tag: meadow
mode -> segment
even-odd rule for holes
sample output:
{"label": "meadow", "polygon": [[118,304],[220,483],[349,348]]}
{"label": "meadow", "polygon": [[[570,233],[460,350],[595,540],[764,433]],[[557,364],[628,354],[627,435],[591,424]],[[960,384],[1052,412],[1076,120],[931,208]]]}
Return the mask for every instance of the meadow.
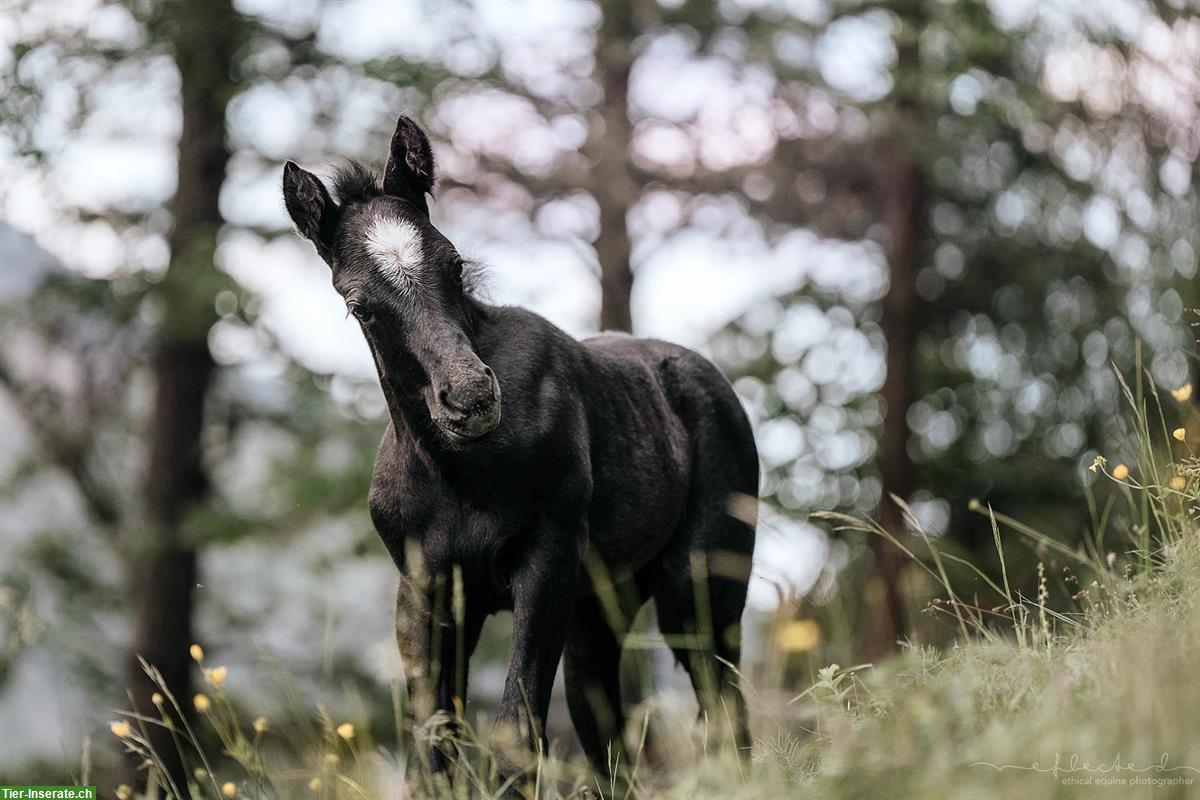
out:
{"label": "meadow", "polygon": [[[1138,463],[1110,463],[1101,455],[1092,465],[1112,499],[1094,506],[1092,534],[1076,548],[972,500],[972,510],[989,518],[1002,570],[997,581],[940,549],[910,512],[912,535],[901,541],[873,522],[837,513],[823,516],[834,527],[888,538],[942,588],[928,610],[958,628],[949,646],[910,646],[880,664],[822,666],[807,685],[766,687],[742,680],[754,721],[753,755],[740,759],[729,744],[720,720],[692,720],[676,706],[652,696],[641,704],[628,733],[632,763],[616,764],[617,779],[599,779],[559,740],[531,766],[529,783],[499,780],[487,734],[465,720],[407,720],[402,686],[395,686],[393,712],[400,749],[442,747],[455,764],[449,774],[435,774],[402,753],[374,745],[369,730],[320,709],[297,709],[292,723],[279,729],[268,719],[241,719],[224,687],[228,670],[208,662],[200,645],[191,650],[205,690],[191,699],[158,695],[161,718],[125,716],[112,722],[112,733],[145,758],[149,776],[161,775],[145,735],[147,725],[171,725],[193,778],[188,787],[162,787],[190,797],[439,798],[496,797],[742,798],[1053,797],[1188,797],[1200,794],[1200,697],[1191,682],[1200,654],[1200,547],[1195,518],[1200,472],[1183,428],[1168,431],[1158,395],[1147,398],[1125,388],[1141,446]],[[1071,607],[1052,607],[1046,566],[1039,566],[1037,585],[1013,587],[1003,566],[1007,549],[1031,547],[1059,568],[1074,590]],[[985,609],[957,592],[947,570],[966,566],[1005,601]],[[162,789],[123,786],[118,797],[157,797]],[[196,709],[194,728],[178,723],[184,702]]]}

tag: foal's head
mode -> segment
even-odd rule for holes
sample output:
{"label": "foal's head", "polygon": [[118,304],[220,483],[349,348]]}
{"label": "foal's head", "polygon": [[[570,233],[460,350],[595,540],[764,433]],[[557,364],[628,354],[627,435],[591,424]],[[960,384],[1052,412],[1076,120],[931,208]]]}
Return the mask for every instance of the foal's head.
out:
{"label": "foal's head", "polygon": [[496,427],[500,419],[500,388],[493,371],[475,354],[471,343],[474,315],[463,285],[463,260],[454,247],[431,223],[426,196],[433,188],[435,169],[430,143],[422,130],[408,117],[399,117],[382,182],[356,163],[344,168],[334,180],[336,202],[318,178],[289,161],[283,172],[283,192],[287,210],[300,233],[311,241],[332,270],[333,285],[361,325],[385,386],[408,397],[421,397],[437,427],[448,441],[459,444],[484,436]]}

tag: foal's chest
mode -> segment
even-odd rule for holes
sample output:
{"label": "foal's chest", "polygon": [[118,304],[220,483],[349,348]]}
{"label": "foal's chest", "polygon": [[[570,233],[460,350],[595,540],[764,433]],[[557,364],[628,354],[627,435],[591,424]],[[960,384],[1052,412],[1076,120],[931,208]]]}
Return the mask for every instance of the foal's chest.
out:
{"label": "foal's chest", "polygon": [[506,545],[518,537],[523,524],[514,508],[488,502],[487,492],[474,492],[451,485],[443,478],[419,468],[382,474],[378,466],[370,497],[371,516],[378,532],[397,565],[403,569],[406,554],[412,550],[405,543],[416,541],[428,569],[438,571],[459,564],[496,562]]}

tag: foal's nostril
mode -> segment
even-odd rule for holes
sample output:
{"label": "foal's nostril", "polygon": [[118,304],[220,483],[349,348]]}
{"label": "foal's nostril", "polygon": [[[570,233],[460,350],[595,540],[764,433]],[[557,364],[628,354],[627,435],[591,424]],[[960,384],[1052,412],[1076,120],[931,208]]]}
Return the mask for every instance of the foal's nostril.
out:
{"label": "foal's nostril", "polygon": [[500,419],[500,395],[499,384],[492,370],[485,366],[448,382],[435,393],[440,409],[430,409],[439,425],[453,435],[473,439],[483,436],[496,428]]}
{"label": "foal's nostril", "polygon": [[437,398],[443,409],[464,417],[471,417],[490,413],[497,401],[496,382],[494,376],[485,376],[477,373],[474,379],[453,383],[438,391]]}
{"label": "foal's nostril", "polygon": [[483,369],[484,374],[490,379],[494,379],[494,375],[493,371],[489,366],[485,365]]}

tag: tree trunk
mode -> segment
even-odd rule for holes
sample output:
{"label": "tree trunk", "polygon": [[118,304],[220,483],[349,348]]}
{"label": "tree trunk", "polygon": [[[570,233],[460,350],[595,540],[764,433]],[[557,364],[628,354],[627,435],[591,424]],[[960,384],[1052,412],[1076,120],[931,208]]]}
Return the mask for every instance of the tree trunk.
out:
{"label": "tree trunk", "polygon": [[[909,431],[906,414],[915,397],[913,362],[915,358],[917,307],[915,284],[924,211],[924,182],[920,166],[908,156],[896,154],[888,165],[885,212],[889,241],[887,253],[891,282],[882,304],[882,323],[886,344],[886,377],[881,392],[886,408],[878,463],[883,487],[879,511],[881,526],[898,538],[906,536],[903,513],[890,496],[907,500],[913,491],[915,468],[908,451]],[[906,634],[904,599],[900,584],[903,555],[896,547],[879,536],[872,539],[876,585],[870,594],[875,600],[867,645],[867,658],[878,658],[895,649],[897,640]]]}
{"label": "tree trunk", "polygon": [[[135,707],[143,714],[158,716],[149,696],[160,689],[144,674],[139,657],[159,669],[166,687],[186,710],[191,706],[189,646],[192,641],[193,592],[197,577],[197,545],[181,534],[186,512],[206,495],[207,481],[202,456],[205,402],[214,368],[206,337],[215,319],[214,296],[221,280],[212,260],[221,219],[218,200],[229,156],[226,145],[225,107],[234,90],[231,68],[240,27],[229,0],[210,0],[197,4],[168,2],[162,20],[165,43],[172,49],[181,77],[182,129],[177,170],[178,188],[172,203],[173,227],[169,240],[171,257],[168,271],[158,288],[165,315],[150,366],[157,391],[147,437],[149,456],[144,488],[146,525],[132,552],[133,633],[127,673]],[[150,726],[150,740],[177,786],[183,788],[187,782],[172,738],[159,727]]]}
{"label": "tree trunk", "polygon": [[[914,488],[916,470],[908,451],[909,429],[906,415],[916,396],[914,369],[918,308],[915,285],[920,262],[926,212],[925,178],[917,154],[920,115],[916,112],[921,90],[918,42],[920,3],[911,3],[907,8],[897,39],[898,60],[896,70],[895,108],[888,142],[883,149],[883,215],[888,238],[886,252],[890,283],[882,304],[882,325],[886,347],[886,377],[881,392],[886,408],[878,462],[882,485],[879,513],[880,525],[899,540],[906,536],[903,513],[890,496],[908,500]],[[866,658],[877,659],[895,650],[898,641],[908,633],[904,595],[900,582],[904,556],[895,546],[878,536],[871,540],[874,561],[868,607],[870,617],[865,644]]]}
{"label": "tree trunk", "polygon": [[627,225],[627,211],[636,198],[637,189],[628,164],[632,133],[628,110],[629,75],[633,57],[632,43],[636,35],[634,0],[607,0],[601,3],[602,20],[597,34],[595,74],[604,94],[599,110],[601,124],[598,130],[593,130],[590,144],[591,170],[590,190],[599,207],[600,227],[595,246],[600,269],[602,294],[600,324],[601,330],[632,331],[630,304],[633,276],[630,262],[631,246]]}

